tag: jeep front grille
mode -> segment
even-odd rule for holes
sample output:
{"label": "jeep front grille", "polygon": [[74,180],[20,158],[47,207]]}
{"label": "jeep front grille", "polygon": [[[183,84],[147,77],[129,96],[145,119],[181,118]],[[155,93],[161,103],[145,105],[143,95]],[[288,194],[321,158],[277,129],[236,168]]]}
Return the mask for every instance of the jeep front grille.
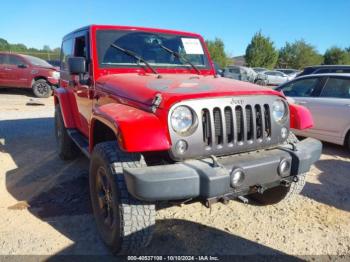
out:
{"label": "jeep front grille", "polygon": [[[281,137],[281,128],[285,127],[289,128],[289,119],[282,125],[273,120],[271,112],[271,105],[276,100],[276,96],[257,95],[255,96],[212,98],[184,101],[173,106],[174,108],[180,105],[184,105],[190,107],[195,113],[197,117],[196,128],[194,132],[189,135],[185,136],[178,134],[171,128],[169,129],[172,141],[171,155],[174,159],[195,158],[204,157],[212,155],[225,155],[267,148],[277,145],[284,141]],[[188,149],[185,154],[179,155],[174,151],[177,140],[185,140],[188,144]],[[171,109],[169,115],[170,116],[173,109]]]}
{"label": "jeep front grille", "polygon": [[223,109],[223,112],[220,108],[216,107],[211,111],[206,108],[202,109],[201,114],[202,112],[203,142],[206,146],[211,147],[217,145],[219,146],[224,144],[233,144],[240,143],[238,144],[250,143],[264,138],[270,138],[271,134],[271,123],[269,105],[267,104],[262,105],[256,104],[257,105],[233,106],[228,106]]}

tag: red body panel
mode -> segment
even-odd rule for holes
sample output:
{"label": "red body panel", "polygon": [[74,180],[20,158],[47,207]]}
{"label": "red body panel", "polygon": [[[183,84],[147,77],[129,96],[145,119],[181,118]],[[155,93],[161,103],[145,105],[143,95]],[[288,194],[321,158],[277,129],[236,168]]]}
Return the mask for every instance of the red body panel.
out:
{"label": "red body panel", "polygon": [[289,106],[290,114],[290,127],[294,129],[298,129],[301,130],[311,128],[313,127],[313,119],[310,111],[306,108],[302,106],[294,104],[290,104]]}
{"label": "red body panel", "polygon": [[[170,148],[170,142],[167,136],[167,131],[164,125],[156,115],[126,105],[114,103],[110,103],[94,109],[93,117],[92,121],[99,120],[106,124],[111,128],[112,128],[117,136],[120,147],[124,150],[129,152],[150,151],[155,151],[166,150]],[[93,143],[92,139],[93,137],[92,133],[90,133],[90,148]],[[93,121],[91,125],[93,128]],[[107,124],[108,122],[113,124]]]}

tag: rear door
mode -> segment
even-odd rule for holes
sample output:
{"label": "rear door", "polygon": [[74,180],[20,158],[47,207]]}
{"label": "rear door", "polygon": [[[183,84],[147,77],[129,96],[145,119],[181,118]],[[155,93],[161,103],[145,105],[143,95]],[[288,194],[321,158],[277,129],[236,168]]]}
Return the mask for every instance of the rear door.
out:
{"label": "rear door", "polygon": [[316,102],[312,105],[313,111],[317,112],[317,118],[314,120],[317,121],[317,126],[315,125],[314,131],[318,133],[323,140],[339,144],[343,144],[345,136],[350,127],[350,78],[339,76],[332,76],[327,79],[323,88]]}

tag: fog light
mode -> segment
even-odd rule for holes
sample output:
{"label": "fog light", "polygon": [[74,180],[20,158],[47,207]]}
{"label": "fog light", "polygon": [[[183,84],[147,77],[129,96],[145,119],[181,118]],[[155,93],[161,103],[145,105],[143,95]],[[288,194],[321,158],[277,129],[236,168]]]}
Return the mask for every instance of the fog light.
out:
{"label": "fog light", "polygon": [[291,164],[289,160],[285,159],[281,160],[281,161],[279,165],[278,170],[279,175],[284,176],[282,177],[287,176],[288,176],[290,172],[291,166]]}
{"label": "fog light", "polygon": [[281,132],[281,136],[283,139],[287,138],[288,134],[288,129],[286,127],[282,127]]}
{"label": "fog light", "polygon": [[231,180],[231,185],[232,187],[236,187],[240,186],[245,178],[245,176],[244,172],[242,168],[236,168],[232,170],[230,178]]}
{"label": "fog light", "polygon": [[183,154],[187,151],[188,147],[188,145],[186,141],[184,140],[180,140],[176,143],[175,148],[176,152],[179,154]]}

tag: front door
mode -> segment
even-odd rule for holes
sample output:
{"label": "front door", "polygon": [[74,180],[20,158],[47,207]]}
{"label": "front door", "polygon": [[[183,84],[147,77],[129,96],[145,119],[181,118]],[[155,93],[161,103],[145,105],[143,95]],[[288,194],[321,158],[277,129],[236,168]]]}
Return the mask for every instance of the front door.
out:
{"label": "front door", "polygon": [[2,87],[6,86],[5,73],[5,63],[6,55],[4,54],[0,54],[0,87]]}
{"label": "front door", "polygon": [[73,56],[78,57],[84,57],[87,62],[87,71],[86,75],[80,77],[81,80],[87,80],[85,81],[79,81],[79,76],[75,76],[75,80],[71,82],[71,87],[74,93],[75,98],[79,114],[80,124],[80,131],[88,137],[90,118],[91,118],[92,104],[92,97],[90,96],[92,88],[92,84],[90,80],[91,79],[90,74],[92,70],[88,62],[90,60],[89,57],[88,32],[84,32],[76,35],[74,41]]}
{"label": "front door", "polygon": [[30,70],[24,59],[17,55],[13,54],[8,54],[6,63],[4,67],[4,73],[5,85],[9,87],[25,87],[28,85],[28,81],[29,73]]}

